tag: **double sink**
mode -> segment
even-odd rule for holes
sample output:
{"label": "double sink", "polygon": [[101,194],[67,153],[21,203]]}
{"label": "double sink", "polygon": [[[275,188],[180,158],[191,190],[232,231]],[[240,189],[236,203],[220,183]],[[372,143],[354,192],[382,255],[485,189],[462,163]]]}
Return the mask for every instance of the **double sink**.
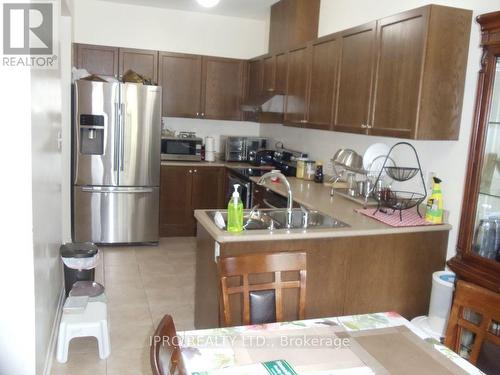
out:
{"label": "double sink", "polygon": [[[244,212],[244,230],[250,231],[253,230],[267,230],[290,229],[312,229],[339,228],[348,227],[348,225],[332,217],[315,210],[310,210],[302,208],[295,208],[291,210],[290,220],[290,224],[287,228],[287,224],[288,209],[255,210]],[[227,224],[227,212],[221,213],[224,220]],[[213,221],[216,212],[211,212],[210,217]]]}

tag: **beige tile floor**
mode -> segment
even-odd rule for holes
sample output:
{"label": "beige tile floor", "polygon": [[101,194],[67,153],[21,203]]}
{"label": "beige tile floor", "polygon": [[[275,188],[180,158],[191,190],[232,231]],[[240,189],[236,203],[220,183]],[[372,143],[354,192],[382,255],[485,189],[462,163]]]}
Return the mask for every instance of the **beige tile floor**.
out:
{"label": "beige tile floor", "polygon": [[105,360],[99,360],[96,340],[92,338],[75,338],[70,342],[68,362],[62,365],[54,359],[52,369],[52,375],[78,375],[82,374],[103,375],[132,375],[151,374],[149,362],[149,337],[165,313],[173,316],[177,330],[188,330],[194,328],[194,289],[196,240],[191,238],[165,238],[160,240],[159,246],[101,247],[103,256],[96,272],[96,280],[104,284],[108,301],[108,319],[111,343],[111,356]]}

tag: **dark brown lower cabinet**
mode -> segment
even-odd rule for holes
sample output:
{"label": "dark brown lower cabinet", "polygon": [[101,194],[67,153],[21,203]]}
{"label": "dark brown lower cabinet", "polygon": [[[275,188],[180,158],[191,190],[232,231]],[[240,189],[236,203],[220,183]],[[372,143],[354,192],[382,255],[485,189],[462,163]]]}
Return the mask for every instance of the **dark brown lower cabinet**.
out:
{"label": "dark brown lower cabinet", "polygon": [[206,209],[225,208],[225,179],[225,168],[213,167],[202,167],[193,169],[192,200],[193,209]]}
{"label": "dark brown lower cabinet", "polygon": [[202,209],[223,208],[225,195],[225,168],[221,167],[163,166],[161,168],[160,193],[160,220],[159,229],[160,237],[181,236],[192,236],[196,234],[195,220],[193,214],[194,209]]}
{"label": "dark brown lower cabinet", "polygon": [[[432,273],[444,268],[449,231],[433,231],[365,236],[342,237],[317,239],[248,241],[220,243],[220,256],[224,257],[255,253],[270,253],[286,251],[295,251],[306,252],[307,258],[306,318],[314,318],[371,313],[394,310],[409,320],[428,312],[432,281]],[[196,262],[195,325],[197,329],[219,327],[219,281],[217,277],[217,265],[214,261],[214,240],[204,227],[198,224]],[[297,294],[295,290],[290,290],[283,293],[284,307],[284,320],[297,320]],[[239,295],[230,301],[236,326],[241,315]],[[254,282],[261,282],[267,279],[270,274],[255,275]]]}

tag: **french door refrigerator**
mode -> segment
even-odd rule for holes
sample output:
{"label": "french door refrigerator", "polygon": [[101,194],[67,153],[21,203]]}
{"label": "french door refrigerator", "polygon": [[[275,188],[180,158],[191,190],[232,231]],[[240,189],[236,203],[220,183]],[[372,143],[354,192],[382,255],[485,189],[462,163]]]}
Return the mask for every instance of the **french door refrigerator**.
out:
{"label": "french door refrigerator", "polygon": [[159,240],[158,228],[159,224],[159,196],[161,133],[161,87],[129,83],[111,83],[77,80],[74,87],[73,166],[73,241],[78,242],[88,241],[104,244],[155,242]]}

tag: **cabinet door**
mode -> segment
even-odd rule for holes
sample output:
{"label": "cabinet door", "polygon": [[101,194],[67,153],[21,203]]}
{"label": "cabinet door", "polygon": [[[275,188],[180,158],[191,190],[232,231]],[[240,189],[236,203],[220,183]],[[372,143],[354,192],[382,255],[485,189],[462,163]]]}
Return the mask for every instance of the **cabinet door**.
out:
{"label": "cabinet door", "polygon": [[192,168],[179,166],[161,166],[160,193],[160,236],[164,237],[169,236],[187,236],[194,235],[194,228],[195,222],[193,214],[191,195],[192,189]]}
{"label": "cabinet door", "polygon": [[269,37],[269,52],[272,53],[280,52],[288,49],[288,8],[290,0],[281,0],[271,6],[270,24]]}
{"label": "cabinet door", "polygon": [[377,66],[375,76],[374,104],[372,119],[370,123],[370,133],[376,135],[404,137],[412,137],[417,123],[417,113],[419,105],[419,95],[421,83],[427,18],[429,8],[427,7],[379,20],[377,34]]}
{"label": "cabinet door", "polygon": [[366,133],[369,118],[374,54],[374,47],[376,27],[376,23],[374,22],[348,30],[342,33],[341,38],[341,54],[339,68],[336,113],[334,124],[334,130],[361,133]]}
{"label": "cabinet door", "polygon": [[263,70],[263,90],[266,92],[274,92],[276,88],[275,86],[276,78],[276,63],[275,56],[270,56],[263,58],[262,62]]}
{"label": "cabinet door", "polygon": [[263,90],[263,77],[262,60],[253,60],[248,63],[248,88],[247,97],[253,98],[261,94]]}
{"label": "cabinet door", "polygon": [[119,72],[122,76],[127,70],[132,70],[146,78],[151,79],[153,83],[158,83],[158,51],[147,50],[131,49],[119,48]]}
{"label": "cabinet door", "polygon": [[284,114],[285,125],[294,126],[301,126],[305,123],[306,107],[306,96],[308,76],[308,50],[306,46],[293,50],[288,53],[288,64],[287,85],[285,107],[285,116]]}
{"label": "cabinet door", "polygon": [[225,208],[225,168],[211,167],[195,167],[193,170],[193,175],[192,204],[193,209],[210,209]]}
{"label": "cabinet door", "polygon": [[324,129],[326,130],[331,129],[333,120],[333,112],[335,100],[335,88],[337,75],[339,48],[339,40],[338,35],[327,39],[322,39],[315,42],[311,45],[311,64],[307,122],[306,126],[312,128]]}
{"label": "cabinet door", "polygon": [[159,84],[162,88],[162,106],[163,116],[195,118],[200,116],[201,109],[201,90],[202,60],[201,56],[194,55],[160,52],[159,57]]}
{"label": "cabinet door", "polygon": [[275,56],[275,88],[276,92],[284,94],[286,90],[287,68],[287,53],[282,53]]}
{"label": "cabinet door", "polygon": [[203,72],[202,81],[203,85],[202,92],[202,117],[207,119],[228,120],[241,120],[242,114],[240,107],[243,95],[244,83],[244,62],[241,60],[211,57],[203,57]]}
{"label": "cabinet door", "polygon": [[76,44],[76,56],[75,60],[77,68],[86,69],[89,73],[101,76],[109,76],[118,77],[118,71],[119,49],[115,47],[102,46],[82,44]]}

